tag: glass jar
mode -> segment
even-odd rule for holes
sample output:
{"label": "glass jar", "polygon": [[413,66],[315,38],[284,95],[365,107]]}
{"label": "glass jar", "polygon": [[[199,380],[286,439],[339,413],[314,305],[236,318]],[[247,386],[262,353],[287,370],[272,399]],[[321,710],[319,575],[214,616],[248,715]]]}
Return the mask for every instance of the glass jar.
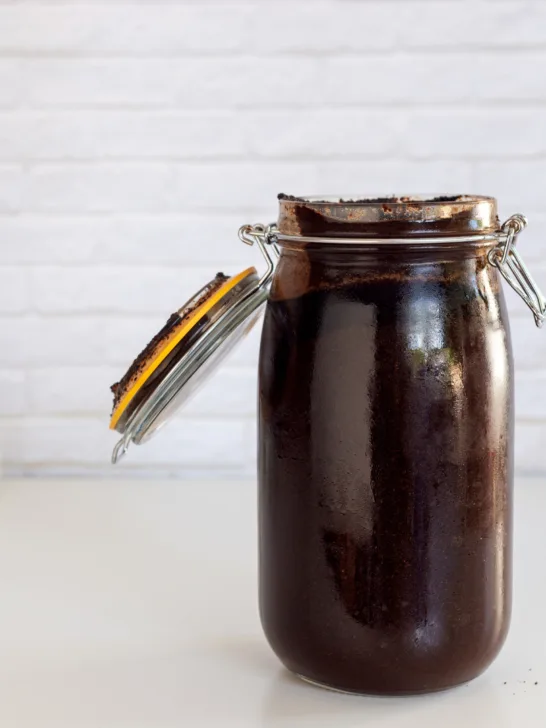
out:
{"label": "glass jar", "polygon": [[[383,694],[422,693],[446,688],[474,678],[492,662],[506,638],[511,610],[513,426],[513,369],[509,329],[499,273],[519,292],[542,324],[546,307],[514,246],[526,220],[516,215],[500,227],[493,197],[391,198],[348,201],[281,196],[278,226],[244,226],[239,233],[244,242],[257,242],[268,259],[268,271],[261,277],[241,273],[228,291],[240,301],[226,310],[217,308],[227,282],[219,280],[210,299],[193,308],[190,316],[209,306],[180,351],[173,345],[140,391],[132,378],[118,398],[137,401],[128,418],[119,414],[114,424],[124,435],[114,456],[119,457],[130,441],[144,441],[207,362],[233,339],[267,299],[259,365],[259,494],[260,608],[264,631],[274,651],[289,670],[312,682],[343,691]],[[142,362],[132,369],[146,371]]]}
{"label": "glass jar", "polygon": [[[307,242],[296,235],[280,241],[281,253],[265,315],[260,357],[259,422],[260,603],[264,630],[274,650],[290,670],[310,680],[343,690],[378,693],[408,693],[441,689],[474,678],[493,660],[505,639],[509,623],[511,596],[513,400],[512,354],[505,306],[498,274],[486,258],[492,242],[412,241],[411,234],[425,227],[403,221],[412,203],[384,202],[350,206],[356,216],[364,208],[365,226],[348,215],[332,225],[332,206],[282,201],[281,231],[291,223],[307,237],[336,234],[337,242]],[[425,226],[435,235],[459,235],[466,226],[454,213]],[[364,229],[382,242],[353,242],[349,236]],[[375,213],[398,208],[392,217],[379,214],[377,222],[370,221],[372,206]],[[407,235],[403,242],[389,243],[389,237]],[[434,203],[444,213],[448,204]]]}

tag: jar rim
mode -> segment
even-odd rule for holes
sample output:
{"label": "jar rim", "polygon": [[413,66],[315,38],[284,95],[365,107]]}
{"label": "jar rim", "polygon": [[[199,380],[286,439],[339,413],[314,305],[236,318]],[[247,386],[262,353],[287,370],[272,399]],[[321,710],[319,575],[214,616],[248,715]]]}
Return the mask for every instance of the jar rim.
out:
{"label": "jar rim", "polygon": [[308,237],[374,238],[483,235],[496,232],[500,229],[496,199],[490,196],[469,194],[366,196],[336,196],[321,195],[295,196],[279,194],[279,216],[277,225],[280,235]]}
{"label": "jar rim", "polygon": [[402,195],[354,195],[350,194],[322,195],[310,195],[294,196],[281,193],[277,196],[280,201],[310,204],[326,204],[332,206],[343,206],[347,205],[358,206],[374,206],[378,204],[405,205],[411,204],[424,205],[443,205],[451,203],[476,203],[482,201],[496,202],[494,197],[482,195],[426,193]]}

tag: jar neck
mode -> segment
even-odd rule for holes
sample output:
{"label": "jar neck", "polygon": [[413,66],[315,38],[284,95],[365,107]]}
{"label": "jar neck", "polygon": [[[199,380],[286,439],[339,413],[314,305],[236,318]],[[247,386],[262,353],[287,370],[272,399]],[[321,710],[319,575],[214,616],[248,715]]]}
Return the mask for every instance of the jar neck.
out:
{"label": "jar neck", "polygon": [[466,240],[440,243],[409,240],[403,243],[392,244],[387,240],[362,244],[340,242],[335,244],[329,243],[309,243],[305,241],[279,241],[282,258],[305,257],[312,263],[348,267],[356,266],[391,265],[389,266],[462,261],[470,259],[483,259],[496,244],[496,238],[489,240],[477,240],[473,242]]}

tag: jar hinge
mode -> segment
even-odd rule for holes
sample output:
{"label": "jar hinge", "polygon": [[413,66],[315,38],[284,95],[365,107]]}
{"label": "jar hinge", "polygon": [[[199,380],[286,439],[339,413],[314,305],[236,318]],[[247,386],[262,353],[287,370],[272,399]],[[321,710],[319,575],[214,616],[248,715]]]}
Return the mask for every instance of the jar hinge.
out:
{"label": "jar hinge", "polygon": [[508,218],[501,227],[501,234],[498,239],[498,244],[488,252],[488,260],[491,265],[495,266],[506,281],[524,301],[533,313],[536,325],[540,328],[543,324],[546,316],[546,301],[516,249],[517,238],[527,225],[527,220],[522,214],[515,214]]}
{"label": "jar hinge", "polygon": [[277,229],[276,224],[272,223],[266,226],[262,224],[249,224],[241,226],[238,232],[239,239],[244,243],[251,246],[257,244],[267,264],[267,269],[260,280],[258,286],[268,285],[274,273],[275,266],[280,254],[277,242]]}

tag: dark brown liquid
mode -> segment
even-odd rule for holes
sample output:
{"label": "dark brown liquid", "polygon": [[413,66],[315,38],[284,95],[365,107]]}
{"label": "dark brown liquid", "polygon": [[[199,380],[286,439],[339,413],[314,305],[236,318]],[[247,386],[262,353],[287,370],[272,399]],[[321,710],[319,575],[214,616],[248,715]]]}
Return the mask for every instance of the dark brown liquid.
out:
{"label": "dark brown liquid", "polygon": [[264,323],[260,363],[260,439],[259,462],[260,541],[260,600],[263,626],[272,648],[290,670],[317,682],[348,691],[390,694],[435,691],[469,680],[486,668],[498,653],[508,630],[511,596],[512,385],[510,345],[496,270],[487,265],[484,251],[357,253],[353,251],[329,252],[285,250],[279,264]]}

